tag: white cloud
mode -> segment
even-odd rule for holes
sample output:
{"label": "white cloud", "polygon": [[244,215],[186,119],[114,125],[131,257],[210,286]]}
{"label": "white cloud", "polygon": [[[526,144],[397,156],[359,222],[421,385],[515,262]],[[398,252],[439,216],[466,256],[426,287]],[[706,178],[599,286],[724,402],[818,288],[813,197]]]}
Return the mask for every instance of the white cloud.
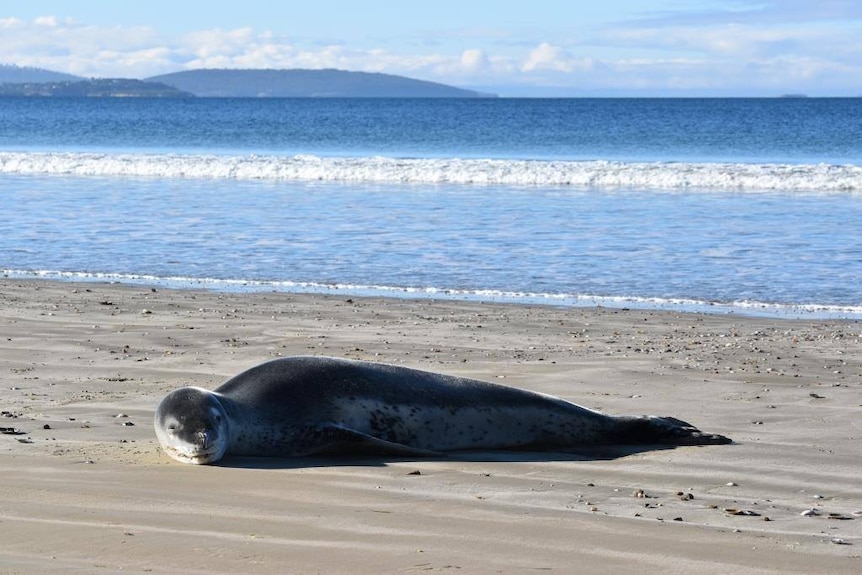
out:
{"label": "white cloud", "polygon": [[819,43],[830,43],[828,35],[835,35],[834,29],[827,33],[820,29],[814,28],[803,29],[775,27],[765,28],[734,24],[728,24],[709,28],[648,28],[619,30],[608,33],[603,42],[619,47],[643,50],[663,50],[669,52],[686,52],[703,54],[715,57],[731,56],[748,58],[765,56],[771,54],[785,54],[797,51],[810,51]]}
{"label": "white cloud", "polygon": [[588,72],[594,68],[596,64],[592,58],[575,58],[562,48],[543,42],[529,52],[526,58],[520,66],[520,71],[527,74],[546,73],[556,74],[558,77],[569,76],[584,72]]}
{"label": "white cloud", "polygon": [[144,27],[97,27],[46,16],[26,22],[20,21],[8,25],[0,39],[0,50],[5,62],[25,66],[39,67],[86,76],[133,76],[170,64],[165,58],[163,40],[155,30]]}
{"label": "white cloud", "polygon": [[461,68],[466,72],[475,74],[484,71],[489,67],[490,63],[485,52],[479,49],[469,49],[462,52],[460,59]]}
{"label": "white cloud", "polygon": [[0,18],[0,28],[5,29],[12,29],[23,26],[25,24],[21,20],[13,17],[9,18]]}
{"label": "white cloud", "polygon": [[572,68],[569,63],[569,58],[562,49],[544,42],[529,52],[527,59],[521,67],[522,71],[527,72],[532,72],[538,70],[554,70],[564,72],[571,72]]}
{"label": "white cloud", "polygon": [[15,19],[0,20],[4,33],[0,38],[0,51],[7,62],[27,66],[41,67],[88,76],[113,76],[144,77],[183,69],[206,68],[335,68],[409,75],[439,81],[454,81],[496,76],[514,71],[516,67],[509,58],[489,55],[484,49],[472,48],[451,55],[418,51],[399,53],[378,47],[358,48],[335,42],[321,46],[299,45],[291,39],[268,30],[258,31],[248,28],[199,30],[175,36],[166,36],[149,27],[101,27],[45,16],[26,22]]}
{"label": "white cloud", "polygon": [[34,25],[39,26],[52,28],[59,26],[59,21],[56,17],[52,16],[46,16],[42,17],[38,17],[33,21]]}
{"label": "white cloud", "polygon": [[192,32],[180,38],[177,46],[183,46],[199,58],[204,59],[215,56],[232,56],[247,50],[249,46],[256,46],[256,39],[253,31],[248,27],[231,30],[212,29]]}
{"label": "white cloud", "polygon": [[678,20],[627,22],[625,27],[605,28],[575,39],[555,38],[540,42],[506,42],[474,36],[465,39],[434,43],[410,43],[396,49],[394,42],[372,45],[335,39],[324,44],[248,27],[200,30],[168,36],[151,27],[96,26],[46,15],[26,22],[16,18],[0,18],[0,51],[4,62],[45,68],[87,76],[120,76],[141,78],[184,69],[203,68],[333,68],[397,74],[458,85],[543,85],[593,90],[717,90],[729,87],[741,92],[800,92],[835,91],[854,95],[862,93],[862,41],[852,26],[798,25],[793,22],[763,25],[748,23],[682,23]]}

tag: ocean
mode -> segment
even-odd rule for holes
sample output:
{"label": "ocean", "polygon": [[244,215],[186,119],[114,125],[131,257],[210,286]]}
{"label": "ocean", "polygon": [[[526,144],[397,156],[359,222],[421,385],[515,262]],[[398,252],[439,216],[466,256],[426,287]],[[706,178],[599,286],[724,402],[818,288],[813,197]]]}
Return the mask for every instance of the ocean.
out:
{"label": "ocean", "polygon": [[796,317],[862,317],[862,98],[684,99],[108,99],[0,98],[0,271],[4,276],[104,281],[236,291],[280,291],[480,300],[569,306],[590,305]]}

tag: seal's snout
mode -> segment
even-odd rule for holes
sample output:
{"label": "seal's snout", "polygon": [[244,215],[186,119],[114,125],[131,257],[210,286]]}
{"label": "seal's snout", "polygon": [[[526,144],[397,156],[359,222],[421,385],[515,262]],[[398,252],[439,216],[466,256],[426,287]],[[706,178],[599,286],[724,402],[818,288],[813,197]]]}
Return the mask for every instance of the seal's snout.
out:
{"label": "seal's snout", "polygon": [[703,439],[702,444],[715,445],[723,445],[735,443],[732,439],[726,436],[718,434],[703,434]]}
{"label": "seal's snout", "polygon": [[673,417],[649,417],[645,419],[650,429],[642,431],[645,442],[655,441],[657,443],[675,445],[721,445],[733,443],[732,439],[722,435],[703,432],[689,423]]}

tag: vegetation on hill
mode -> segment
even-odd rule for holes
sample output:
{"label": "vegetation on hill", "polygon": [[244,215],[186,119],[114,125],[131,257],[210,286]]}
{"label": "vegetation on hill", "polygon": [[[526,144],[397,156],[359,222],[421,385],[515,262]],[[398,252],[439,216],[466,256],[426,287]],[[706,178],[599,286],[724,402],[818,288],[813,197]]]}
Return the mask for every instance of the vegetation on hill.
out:
{"label": "vegetation on hill", "polygon": [[4,84],[0,85],[0,96],[39,97],[169,97],[173,98],[194,97],[192,94],[161,83],[144,81],[132,79],[92,79],[85,80],[33,83]]}
{"label": "vegetation on hill", "polygon": [[156,76],[143,80],[121,78],[89,79],[38,68],[0,65],[0,96],[41,97],[292,97],[310,98],[317,97],[416,98],[472,98],[497,96],[442,84],[389,74],[358,72],[331,69],[321,70],[295,69],[282,70],[262,69],[210,69],[194,70]]}
{"label": "vegetation on hill", "polygon": [[180,72],[152,77],[147,80],[162,82],[202,97],[423,97],[470,98],[495,96],[447,85],[381,73],[354,72],[334,69],[318,70],[295,69],[283,70],[258,70],[205,69]]}

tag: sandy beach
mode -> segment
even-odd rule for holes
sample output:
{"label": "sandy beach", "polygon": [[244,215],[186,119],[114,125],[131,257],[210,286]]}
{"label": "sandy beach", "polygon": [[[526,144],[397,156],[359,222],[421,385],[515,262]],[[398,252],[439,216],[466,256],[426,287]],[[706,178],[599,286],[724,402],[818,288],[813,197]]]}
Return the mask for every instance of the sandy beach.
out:
{"label": "sandy beach", "polygon": [[[473,573],[860,573],[862,568],[862,328],[859,322],[796,320],[591,308],[568,308],[265,293],[236,294],[130,286],[0,279],[0,543],[0,573],[235,573],[391,573],[433,571]],[[268,459],[232,458],[216,466],[183,465],[162,454],[153,433],[153,409],[169,390],[190,384],[213,388],[232,375],[273,357],[304,354],[327,355],[393,363],[537,390],[610,413],[670,415],[735,439],[734,445],[577,454],[467,453],[439,459],[351,458]]]}

